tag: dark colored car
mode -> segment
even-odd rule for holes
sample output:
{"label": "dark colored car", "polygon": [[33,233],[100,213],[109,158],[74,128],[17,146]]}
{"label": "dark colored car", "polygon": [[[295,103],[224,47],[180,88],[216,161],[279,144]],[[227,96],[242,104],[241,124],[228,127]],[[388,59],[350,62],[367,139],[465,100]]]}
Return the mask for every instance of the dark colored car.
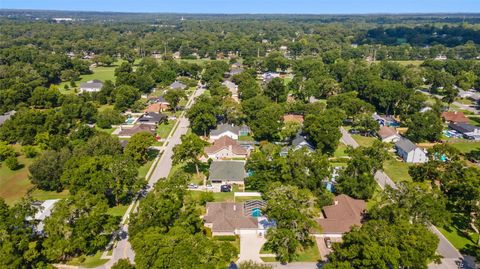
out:
{"label": "dark colored car", "polygon": [[230,192],[231,190],[231,186],[229,185],[221,185],[220,190],[222,192]]}

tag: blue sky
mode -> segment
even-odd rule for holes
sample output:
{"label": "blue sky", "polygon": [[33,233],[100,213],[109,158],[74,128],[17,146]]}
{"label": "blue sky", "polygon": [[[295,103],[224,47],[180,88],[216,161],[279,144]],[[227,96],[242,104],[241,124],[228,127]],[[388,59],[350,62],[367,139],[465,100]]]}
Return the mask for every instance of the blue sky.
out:
{"label": "blue sky", "polygon": [[380,13],[399,13],[460,12],[480,12],[480,0],[133,0],[18,0],[0,0],[0,9],[38,9],[61,10],[106,11],[131,12],[163,12],[186,13],[297,13],[320,14],[353,14]]}

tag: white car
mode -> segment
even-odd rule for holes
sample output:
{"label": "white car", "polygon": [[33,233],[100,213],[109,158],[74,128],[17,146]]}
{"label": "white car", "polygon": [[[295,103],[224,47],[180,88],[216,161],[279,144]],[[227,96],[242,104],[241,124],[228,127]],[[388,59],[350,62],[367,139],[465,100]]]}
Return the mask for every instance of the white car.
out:
{"label": "white car", "polygon": [[191,183],[189,183],[188,186],[189,189],[197,189],[198,187],[198,185]]}
{"label": "white car", "polygon": [[213,190],[214,188],[211,184],[207,184],[206,186],[206,190],[207,189]]}

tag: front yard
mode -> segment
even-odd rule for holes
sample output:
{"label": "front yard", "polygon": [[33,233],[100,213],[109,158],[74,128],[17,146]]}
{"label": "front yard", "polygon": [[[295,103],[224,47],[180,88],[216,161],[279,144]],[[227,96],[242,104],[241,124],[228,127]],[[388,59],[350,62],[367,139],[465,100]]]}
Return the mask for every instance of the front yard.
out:
{"label": "front yard", "polygon": [[[310,246],[304,249],[299,249],[297,252],[297,257],[292,261],[295,262],[317,262],[320,260],[320,256],[319,249],[316,242],[315,238],[313,238],[313,242],[312,246]],[[261,257],[261,259],[265,262],[277,262],[277,261],[276,257]],[[271,254],[271,252],[263,248],[260,252],[260,254]]]}

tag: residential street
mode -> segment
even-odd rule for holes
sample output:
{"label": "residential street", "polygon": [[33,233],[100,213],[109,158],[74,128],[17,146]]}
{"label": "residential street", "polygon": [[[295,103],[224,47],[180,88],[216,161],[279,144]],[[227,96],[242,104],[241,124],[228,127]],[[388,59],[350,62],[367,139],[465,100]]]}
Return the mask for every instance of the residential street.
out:
{"label": "residential street", "polygon": [[[180,137],[187,132],[189,124],[188,118],[187,120],[182,113],[182,116],[178,118],[178,127],[173,132],[170,137],[167,138],[164,145],[163,152],[156,166],[152,172],[148,185],[149,185],[148,191],[152,190],[153,185],[161,178],[167,177],[172,167],[172,163],[173,147],[181,142]],[[133,262],[135,255],[128,240],[128,224],[123,226],[120,235],[121,240],[118,241],[112,251],[112,258],[105,264],[95,268],[102,269],[107,269],[114,265],[118,260],[127,258]],[[186,110],[194,103],[194,99],[199,96],[204,92],[204,88],[197,88],[190,98],[186,106]],[[126,219],[133,209],[134,211],[138,202],[134,201],[130,206],[123,218]]]}
{"label": "residential street", "polygon": [[[459,268],[456,263],[464,261],[464,268],[469,269],[474,269],[475,265],[466,257],[462,256],[456,248],[440,233],[436,227],[432,225],[430,228],[438,237],[440,240],[437,250],[438,253],[444,257],[442,260],[442,264],[439,265],[435,264],[430,264],[428,269],[455,269]],[[390,177],[382,171],[377,171],[374,177],[377,182],[383,190],[387,185],[393,188],[397,188],[396,184],[392,181]],[[358,147],[358,144],[348,132],[342,127],[341,128],[342,135],[341,142],[354,148]]]}

